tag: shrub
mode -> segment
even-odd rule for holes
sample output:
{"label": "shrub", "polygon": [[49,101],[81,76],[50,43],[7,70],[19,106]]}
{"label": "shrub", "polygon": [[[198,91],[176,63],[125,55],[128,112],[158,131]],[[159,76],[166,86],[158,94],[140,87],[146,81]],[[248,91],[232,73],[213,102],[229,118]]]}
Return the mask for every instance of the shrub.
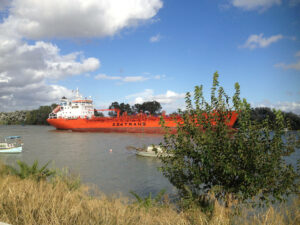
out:
{"label": "shrub", "polygon": [[37,181],[44,180],[49,177],[53,176],[56,172],[47,168],[49,162],[40,168],[38,166],[38,162],[36,159],[34,162],[32,165],[33,166],[30,166],[26,163],[19,160],[17,160],[17,164],[19,165],[19,169],[17,169],[11,166],[6,165],[7,169],[6,171],[11,174],[19,177],[22,179],[31,178]]}
{"label": "shrub", "polygon": [[[240,87],[238,83],[235,84],[235,93],[232,99],[232,104],[218,81],[218,72],[214,74],[210,103],[204,99],[201,86],[195,86],[193,103],[190,92],[186,94],[186,110],[181,112],[183,123],[178,121],[177,134],[171,134],[167,133],[161,146],[167,153],[171,153],[175,157],[166,157],[162,158],[163,165],[161,169],[163,173],[178,190],[182,197],[192,198],[199,203],[209,202],[212,195],[229,206],[233,203],[249,202],[254,203],[267,204],[271,201],[282,201],[289,195],[297,192],[297,184],[299,176],[292,165],[285,162],[284,157],[292,154],[295,150],[298,137],[289,132],[283,131],[286,126],[282,113],[274,110],[275,117],[275,123],[270,121],[267,116],[261,123],[251,120],[251,106],[245,99],[240,100]],[[234,111],[239,113],[239,129],[234,129],[227,126],[229,120],[228,116]]]}
{"label": "shrub", "polygon": [[147,197],[143,198],[133,191],[130,191],[130,195],[131,193],[136,199],[139,206],[144,207],[147,209],[152,208],[150,207],[158,206],[161,201],[162,203],[162,198],[163,198],[166,191],[167,190],[163,189],[153,198],[151,193],[151,191]]}

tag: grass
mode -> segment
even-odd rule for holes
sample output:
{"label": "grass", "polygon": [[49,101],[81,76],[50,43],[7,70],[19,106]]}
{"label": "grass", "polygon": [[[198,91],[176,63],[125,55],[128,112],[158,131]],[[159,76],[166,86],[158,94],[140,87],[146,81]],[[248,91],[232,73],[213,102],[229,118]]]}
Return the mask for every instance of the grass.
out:
{"label": "grass", "polygon": [[[0,165],[0,221],[10,224],[19,225],[28,224],[32,225],[37,224],[69,224],[90,224],[129,225],[137,224],[144,225],[158,225],[162,224],[171,225],[218,225],[241,224],[251,225],[262,224],[269,225],[300,224],[300,201],[297,197],[294,203],[288,206],[284,205],[276,209],[272,207],[260,212],[252,208],[242,208],[240,214],[234,215],[232,211],[214,202],[214,209],[210,214],[206,214],[196,207],[184,211],[180,211],[173,205],[168,203],[160,204],[147,204],[147,207],[141,207],[139,201],[132,203],[126,198],[119,198],[109,197],[94,190],[95,195],[92,196],[88,193],[90,188],[79,183],[78,178],[69,177],[65,172],[50,179],[42,179],[38,181],[34,179],[28,178],[23,179],[15,175],[7,173],[7,169],[4,165]],[[140,199],[143,205],[145,199]]]}

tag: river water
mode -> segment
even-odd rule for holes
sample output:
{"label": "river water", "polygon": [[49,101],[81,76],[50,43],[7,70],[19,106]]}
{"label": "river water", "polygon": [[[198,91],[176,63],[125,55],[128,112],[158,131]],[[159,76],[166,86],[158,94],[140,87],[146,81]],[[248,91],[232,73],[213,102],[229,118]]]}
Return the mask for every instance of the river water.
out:
{"label": "river water", "polygon": [[[16,160],[20,160],[30,164],[37,160],[41,166],[50,161],[50,167],[57,168],[63,168],[67,167],[73,174],[80,175],[82,183],[95,184],[103,192],[108,195],[115,194],[120,194],[123,196],[131,196],[128,191],[133,191],[142,196],[148,196],[149,193],[156,194],[162,189],[166,189],[171,196],[176,194],[176,190],[162,174],[157,168],[162,165],[159,159],[136,156],[134,151],[130,151],[126,150],[126,146],[130,146],[141,147],[153,144],[159,144],[163,138],[161,135],[148,134],[106,133],[85,133],[65,131],[58,131],[50,126],[0,126],[0,137],[11,136],[17,135],[22,136],[24,144],[22,153],[14,154],[0,154],[0,160],[7,164],[16,165]],[[295,153],[286,160],[295,166],[297,161],[300,157],[300,148]]]}
{"label": "river water", "polygon": [[0,137],[15,135],[22,136],[24,144],[22,153],[14,154],[0,154],[0,160],[5,163],[13,165],[16,164],[16,160],[21,160],[31,165],[37,159],[40,166],[51,160],[50,167],[59,168],[63,168],[67,167],[73,174],[79,175],[83,183],[94,184],[98,186],[101,191],[107,194],[122,194],[122,196],[130,196],[129,191],[133,191],[143,196],[147,196],[150,192],[154,194],[158,193],[161,189],[166,189],[169,194],[175,194],[176,190],[162,174],[157,168],[161,165],[160,159],[136,156],[134,151],[130,151],[126,150],[126,146],[144,147],[144,145],[159,144],[162,140],[162,136],[158,135],[145,134],[109,133],[85,133],[65,131],[58,131],[50,126],[24,126],[0,126]]}

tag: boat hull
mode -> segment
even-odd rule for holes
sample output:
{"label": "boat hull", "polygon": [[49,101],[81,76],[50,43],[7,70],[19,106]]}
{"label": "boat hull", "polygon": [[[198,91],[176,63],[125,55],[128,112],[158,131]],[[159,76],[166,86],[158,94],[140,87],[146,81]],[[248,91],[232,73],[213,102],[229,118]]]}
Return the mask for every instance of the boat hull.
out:
{"label": "boat hull", "polygon": [[18,153],[22,152],[22,146],[18,147],[8,148],[4,149],[0,149],[0,153]]}
{"label": "boat hull", "polygon": [[160,152],[162,153],[157,153],[153,151],[149,152],[145,151],[138,151],[136,154],[136,155],[146,157],[171,157],[175,156],[172,154],[164,153]]}

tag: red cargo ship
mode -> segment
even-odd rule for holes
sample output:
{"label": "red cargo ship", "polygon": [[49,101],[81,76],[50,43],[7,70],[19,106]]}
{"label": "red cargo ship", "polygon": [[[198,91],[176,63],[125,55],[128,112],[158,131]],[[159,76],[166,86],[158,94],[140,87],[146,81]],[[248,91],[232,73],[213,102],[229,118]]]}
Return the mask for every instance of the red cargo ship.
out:
{"label": "red cargo ship", "polygon": [[[58,129],[67,130],[86,132],[116,132],[139,133],[157,133],[159,134],[164,133],[164,128],[161,127],[160,122],[160,117],[153,116],[140,113],[137,115],[127,115],[126,111],[121,116],[118,109],[110,109],[96,110],[99,111],[115,111],[118,115],[115,117],[95,117],[93,103],[91,99],[84,98],[76,91],[75,99],[69,100],[63,97],[59,106],[57,106],[49,116],[47,122]],[[163,117],[165,122],[165,126],[169,127],[172,133],[175,133],[177,124],[174,117],[166,116],[163,112]],[[228,125],[232,127],[237,118],[237,114],[233,111]],[[181,118],[177,116],[177,120],[181,121]]]}

